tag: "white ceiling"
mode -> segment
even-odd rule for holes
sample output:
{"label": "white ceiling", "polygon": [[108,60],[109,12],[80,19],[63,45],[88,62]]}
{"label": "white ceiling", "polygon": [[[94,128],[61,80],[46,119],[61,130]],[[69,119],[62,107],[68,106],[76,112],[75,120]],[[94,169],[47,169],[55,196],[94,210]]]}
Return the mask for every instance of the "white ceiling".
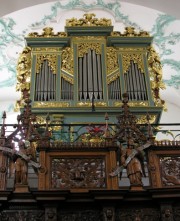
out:
{"label": "white ceiling", "polygon": [[[177,18],[178,19],[180,19],[180,0],[170,0],[172,1],[166,0],[122,0],[124,1],[116,0],[120,2],[125,2],[143,6],[157,10],[173,16]],[[22,0],[1,0],[0,11],[0,17],[21,9],[32,6],[44,3],[53,2],[55,0],[26,0],[28,1]],[[61,2],[66,1],[68,0],[59,0]]]}

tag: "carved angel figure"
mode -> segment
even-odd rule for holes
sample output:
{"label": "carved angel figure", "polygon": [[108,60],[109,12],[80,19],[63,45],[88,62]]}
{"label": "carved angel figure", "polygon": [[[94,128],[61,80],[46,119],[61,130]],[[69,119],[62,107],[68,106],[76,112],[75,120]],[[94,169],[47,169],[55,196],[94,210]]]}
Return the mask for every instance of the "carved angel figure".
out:
{"label": "carved angel figure", "polygon": [[132,139],[128,139],[127,148],[123,149],[121,149],[121,157],[120,162],[121,160],[121,165],[124,165],[127,170],[127,174],[130,181],[130,184],[133,185],[143,186],[142,180],[142,176],[145,176],[143,160],[143,156],[142,151],[137,150],[137,152],[134,157],[132,157],[127,165],[125,165],[125,160],[126,162],[127,158],[131,156],[134,148],[135,148],[134,140]]}

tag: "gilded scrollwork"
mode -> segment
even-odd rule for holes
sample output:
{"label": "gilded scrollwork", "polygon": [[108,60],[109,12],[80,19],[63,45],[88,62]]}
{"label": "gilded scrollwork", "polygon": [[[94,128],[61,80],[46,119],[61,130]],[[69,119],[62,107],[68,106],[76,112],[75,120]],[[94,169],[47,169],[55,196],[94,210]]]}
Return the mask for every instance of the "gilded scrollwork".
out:
{"label": "gilded scrollwork", "polygon": [[107,63],[107,73],[108,75],[113,72],[117,70],[118,68],[119,70],[118,57],[117,50],[113,47],[107,47],[106,59]]}
{"label": "gilded scrollwork", "polygon": [[[92,103],[90,102],[78,102],[77,105],[79,107],[91,107],[92,105]],[[97,107],[106,107],[107,105],[107,103],[105,102],[95,102],[94,106],[95,105]]]}
{"label": "gilded scrollwork", "polygon": [[51,52],[60,52],[60,48],[50,47],[39,47],[35,48],[32,48],[33,55],[34,54],[40,52],[38,53],[46,52],[44,53]]}
{"label": "gilded scrollwork", "polygon": [[[139,116],[137,119],[137,123],[140,124],[147,124],[147,116]],[[149,115],[149,122],[152,124],[156,122],[156,117],[158,116],[154,115]]]}
{"label": "gilded scrollwork", "polygon": [[[130,102],[127,104],[131,107],[145,107],[149,106],[149,103],[145,101],[143,102],[139,101],[141,102]],[[116,101],[118,102],[114,102],[114,106],[117,107],[121,107],[122,106],[122,102]]]}
{"label": "gilded scrollwork", "polygon": [[67,102],[34,102],[33,104],[33,108],[42,108],[57,107],[68,107],[71,105]]}
{"label": "gilded scrollwork", "polygon": [[160,95],[159,90],[161,89],[165,89],[165,85],[162,80],[162,66],[160,60],[160,58],[158,54],[152,46],[151,45],[148,49],[148,64],[149,72],[150,76],[151,86],[153,93],[154,101],[156,106],[163,106],[165,109],[165,101],[160,98]]}
{"label": "gilded scrollwork", "polygon": [[49,37],[47,38],[52,37],[67,37],[67,33],[65,32],[58,32],[55,34],[54,35],[53,28],[51,27],[46,27],[43,29],[43,33],[42,34],[36,33],[38,32],[33,32],[28,34],[28,37],[34,38],[41,37],[47,37],[45,38]]}
{"label": "gilded scrollwork", "polygon": [[78,44],[78,57],[83,57],[84,55],[84,54],[88,53],[88,51],[89,49],[94,50],[96,54],[101,54],[101,47],[100,43],[93,43],[87,42],[89,43],[85,42],[87,43],[82,43]]}
{"label": "gilded scrollwork", "polygon": [[137,64],[139,69],[140,69],[142,73],[145,73],[143,62],[142,55],[141,53],[123,53],[122,56],[123,67],[123,71],[125,74],[128,70],[130,66],[130,62],[133,61]]}
{"label": "gilded scrollwork", "polygon": [[67,27],[82,26],[111,26],[112,24],[111,19],[103,18],[97,19],[99,18],[95,18],[96,15],[94,13],[90,13],[90,14],[87,13],[82,16],[84,17],[79,19],[72,17],[74,18],[68,19],[66,21],[66,25]]}
{"label": "gilded scrollwork", "polygon": [[30,91],[30,86],[31,68],[31,48],[29,47],[25,47],[21,54],[20,54],[17,65],[17,82],[16,89],[17,91],[21,91],[21,100],[17,101],[15,109],[18,110],[21,105],[22,105],[25,98],[29,95]]}
{"label": "gilded scrollwork", "polygon": [[68,73],[69,74],[73,75],[74,73],[74,65],[73,52],[73,48],[67,47],[62,51],[62,70]]}
{"label": "gilded scrollwork", "polygon": [[55,54],[38,54],[37,56],[36,69],[36,73],[39,73],[40,71],[40,69],[44,60],[47,60],[48,62],[48,67],[49,65],[52,71],[54,75],[55,74],[57,73],[57,55]]}
{"label": "gilded scrollwork", "polygon": [[116,37],[150,37],[150,34],[146,31],[138,31],[140,32],[135,31],[135,28],[133,27],[125,27],[125,29],[124,33],[119,32],[117,31],[111,32],[111,36]]}

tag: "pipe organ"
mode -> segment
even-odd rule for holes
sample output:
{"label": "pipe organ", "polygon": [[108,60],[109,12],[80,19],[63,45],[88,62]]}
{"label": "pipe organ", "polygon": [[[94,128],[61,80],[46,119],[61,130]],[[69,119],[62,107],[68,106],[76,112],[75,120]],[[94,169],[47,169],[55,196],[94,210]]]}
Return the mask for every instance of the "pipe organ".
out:
{"label": "pipe organ", "polygon": [[154,123],[159,121],[164,104],[159,95],[159,91],[162,84],[161,65],[157,54],[152,46],[152,38],[147,32],[143,31],[136,32],[133,27],[126,27],[124,33],[113,30],[110,19],[97,19],[94,14],[85,14],[84,18],[78,19],[73,18],[68,20],[64,32],[54,33],[52,28],[47,27],[43,29],[43,33],[39,34],[35,32],[29,34],[26,38],[27,46],[23,51],[18,61],[18,82],[17,89],[22,92],[22,97],[18,104],[21,107],[28,93],[32,101],[32,110],[37,113],[41,108],[41,112],[50,111],[55,114],[62,113],[68,115],[76,114],[84,112],[86,113],[91,112],[93,103],[96,113],[108,113],[115,117],[120,110],[122,103],[122,94],[127,92],[129,99],[129,105],[142,119],[147,110],[152,109],[152,115],[155,120]]}
{"label": "pipe organ", "polygon": [[47,60],[44,60],[41,66],[39,73],[36,73],[35,82],[35,87],[34,100],[37,101],[55,101],[56,99],[56,93],[55,95],[56,89],[56,74],[53,74],[52,70],[51,69],[50,65],[49,65]]}
{"label": "pipe organ", "polygon": [[131,101],[135,100],[138,101],[144,101],[148,100],[147,93],[146,83],[144,74],[141,71],[138,67],[138,65],[132,60],[131,60],[129,69],[128,70],[124,75],[125,85],[126,91],[128,94],[130,102]]}
{"label": "pipe organ", "polygon": [[94,50],[89,49],[87,54],[86,52],[82,58],[80,56],[78,59],[78,71],[79,91],[79,99],[80,101],[87,100],[93,100],[91,99],[98,100],[103,100],[103,97],[102,70],[101,55],[97,54],[96,54]]}

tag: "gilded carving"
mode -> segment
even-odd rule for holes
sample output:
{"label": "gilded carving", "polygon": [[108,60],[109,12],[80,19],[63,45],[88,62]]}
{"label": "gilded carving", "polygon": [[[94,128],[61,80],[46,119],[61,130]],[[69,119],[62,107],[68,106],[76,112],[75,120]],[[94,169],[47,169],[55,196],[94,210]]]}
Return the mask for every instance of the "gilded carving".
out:
{"label": "gilded carving", "polygon": [[[81,102],[77,103],[77,106],[82,107],[91,107],[92,105],[92,103],[90,102]],[[95,105],[97,107],[106,107],[107,105],[107,103],[105,102],[95,102],[94,106]]]}
{"label": "gilded carving", "polygon": [[52,52],[60,52],[60,48],[46,47],[42,47],[38,48],[39,47],[35,48],[32,48],[32,52],[34,53],[38,52],[36,53],[40,52],[41,53],[44,52],[46,53],[49,52],[47,53]]}
{"label": "gilded carving", "polygon": [[58,73],[57,72],[57,55],[55,54],[38,54],[37,56],[36,69],[36,73],[39,73],[40,71],[40,69],[44,60],[47,60],[48,62],[48,67],[49,65],[51,69],[54,74]]}
{"label": "gilded carving", "polygon": [[120,75],[118,71],[117,73],[107,76],[107,83],[108,85],[112,82],[116,80],[118,78],[119,78]]}
{"label": "gilded carving", "polygon": [[54,37],[67,37],[67,33],[65,32],[58,32],[55,34],[54,35],[53,28],[51,27],[45,27],[43,30],[43,32],[44,33],[40,34],[36,32],[29,33],[28,36],[29,37],[37,38],[38,37],[47,37],[45,38]]}
{"label": "gilded carving", "polygon": [[150,76],[151,86],[153,93],[154,101],[156,106],[164,106],[165,108],[165,101],[160,98],[160,95],[159,90],[161,89],[165,89],[165,85],[162,80],[162,66],[160,61],[160,57],[159,56],[153,47],[152,46],[148,48],[148,65]]}
{"label": "gilded carving", "polygon": [[[74,67],[73,52],[73,48],[67,47],[62,51],[62,70],[72,75],[74,74]],[[71,84],[73,83],[69,81]]]}
{"label": "gilded carving", "polygon": [[115,48],[111,47],[107,47],[106,59],[107,63],[107,73],[108,75],[113,72],[119,69],[118,58],[117,50]]}
{"label": "gilded carving", "polygon": [[34,102],[33,104],[33,108],[41,108],[56,107],[68,107],[71,105],[69,103],[65,102]]}
{"label": "gilded carving", "polygon": [[25,47],[21,54],[20,54],[17,65],[17,82],[16,89],[17,91],[21,91],[21,98],[16,104],[16,108],[18,111],[18,109],[22,104],[25,98],[29,95],[30,89],[30,85],[31,67],[31,48],[29,47]]}
{"label": "gilded carving", "polygon": [[61,74],[62,78],[63,78],[68,82],[71,84],[74,84],[74,79],[71,77],[64,74]]}
{"label": "gilded carving", "polygon": [[66,21],[66,25],[67,27],[82,26],[111,26],[112,24],[110,19],[102,18],[99,19],[94,17],[97,16],[93,13],[91,13],[89,14],[87,13],[82,16],[84,17],[79,19],[72,17],[74,18],[68,19]]}
{"label": "gilded carving", "polygon": [[123,67],[123,71],[125,74],[128,70],[129,69],[131,60],[135,62],[133,63],[137,63],[138,67],[141,71],[142,73],[146,73],[145,72],[143,63],[142,54],[138,53],[128,53],[124,54],[123,52],[122,57]]}
{"label": "gilded carving", "polygon": [[105,42],[106,38],[103,36],[73,36],[72,38],[73,42],[81,42],[83,39],[83,41],[86,40],[90,40],[101,41],[101,43],[103,39]]}
{"label": "gilded carving", "polygon": [[138,31],[140,32],[135,31],[135,28],[133,27],[125,27],[125,29],[124,33],[118,32],[119,31],[111,32],[111,36],[116,37],[150,37],[150,34],[146,31]]}
{"label": "gilded carving", "polygon": [[82,44],[78,44],[78,57],[83,57],[84,55],[84,54],[88,53],[88,51],[89,49],[94,50],[96,54],[101,54],[101,47],[100,43],[80,43]]}
{"label": "gilded carving", "polygon": [[[131,107],[142,107],[145,106],[143,107],[149,106],[149,103],[145,101],[143,102],[130,102],[127,104]],[[122,106],[122,102],[114,102],[114,106],[117,107],[121,107]]]}
{"label": "gilded carving", "polygon": [[139,47],[137,48],[133,48],[125,47],[127,48],[123,47],[122,48],[120,47],[117,48],[118,52],[129,52],[127,53],[131,52],[135,52],[140,53],[141,52],[142,53],[146,53],[147,51],[147,49],[142,47],[143,48]]}
{"label": "gilded carving", "polygon": [[[139,116],[137,119],[137,123],[140,124],[147,124],[148,123],[147,120],[147,116]],[[155,123],[156,117],[156,115],[149,115],[149,121],[151,124]]]}

